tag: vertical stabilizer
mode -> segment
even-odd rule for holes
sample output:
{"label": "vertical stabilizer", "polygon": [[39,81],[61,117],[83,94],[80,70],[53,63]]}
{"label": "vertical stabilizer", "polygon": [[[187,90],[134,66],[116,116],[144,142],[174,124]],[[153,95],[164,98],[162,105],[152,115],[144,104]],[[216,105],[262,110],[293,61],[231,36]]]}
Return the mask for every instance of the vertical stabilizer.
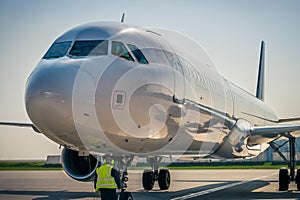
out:
{"label": "vertical stabilizer", "polygon": [[259,66],[258,77],[256,91],[256,97],[261,100],[264,101],[264,88],[265,70],[265,44],[263,40],[261,43],[260,55],[259,64]]}

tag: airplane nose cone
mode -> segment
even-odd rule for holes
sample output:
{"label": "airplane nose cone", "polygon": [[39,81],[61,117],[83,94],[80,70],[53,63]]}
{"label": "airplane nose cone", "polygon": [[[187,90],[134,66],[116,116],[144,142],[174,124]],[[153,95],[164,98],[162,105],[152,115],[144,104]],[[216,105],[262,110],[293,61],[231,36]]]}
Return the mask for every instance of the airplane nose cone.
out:
{"label": "airplane nose cone", "polygon": [[66,134],[74,129],[72,113],[72,92],[74,80],[76,76],[77,70],[77,66],[55,65],[48,65],[38,66],[28,79],[26,87],[25,100],[26,108],[28,115],[33,123],[43,132],[52,133],[57,136],[59,134]]}

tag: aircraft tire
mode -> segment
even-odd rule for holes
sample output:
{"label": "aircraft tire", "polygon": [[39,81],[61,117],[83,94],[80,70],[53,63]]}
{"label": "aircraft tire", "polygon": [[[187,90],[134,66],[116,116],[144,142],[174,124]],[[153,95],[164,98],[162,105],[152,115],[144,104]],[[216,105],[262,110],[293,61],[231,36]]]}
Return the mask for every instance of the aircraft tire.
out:
{"label": "aircraft tire", "polygon": [[300,169],[297,169],[296,178],[295,183],[296,181],[297,188],[300,192]]}
{"label": "aircraft tire", "polygon": [[289,187],[289,180],[288,169],[280,169],[279,174],[279,191],[287,191]]}
{"label": "aircraft tire", "polygon": [[162,169],[159,171],[158,180],[159,188],[162,190],[168,190],[170,186],[170,173],[168,169]]}
{"label": "aircraft tire", "polygon": [[145,170],[143,173],[142,179],[142,183],[145,190],[152,190],[154,186],[155,179],[154,174],[154,172],[150,170]]}

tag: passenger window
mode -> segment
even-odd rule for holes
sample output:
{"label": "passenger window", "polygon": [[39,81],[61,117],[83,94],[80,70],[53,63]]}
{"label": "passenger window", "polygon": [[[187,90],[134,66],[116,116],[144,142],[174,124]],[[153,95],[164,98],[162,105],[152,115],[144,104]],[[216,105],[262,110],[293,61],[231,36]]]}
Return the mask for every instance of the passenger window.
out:
{"label": "passenger window", "polygon": [[108,41],[104,40],[90,40],[86,41],[75,41],[75,42],[69,54],[69,55],[74,56],[81,56],[79,57],[86,56],[96,56],[107,55],[108,51]]}
{"label": "passenger window", "polygon": [[52,45],[46,53],[43,58],[43,59],[47,59],[63,57],[65,54],[66,56],[66,54],[69,49],[71,45],[71,41],[66,41],[68,42],[63,42],[53,43]]}
{"label": "passenger window", "polygon": [[127,50],[124,44],[120,42],[112,41],[112,48],[111,52],[113,56],[114,55],[128,60],[132,61],[134,60]]}
{"label": "passenger window", "polygon": [[136,46],[131,44],[127,44],[129,48],[134,55],[138,61],[139,63],[144,64],[148,64],[148,62],[141,50],[136,47]]}

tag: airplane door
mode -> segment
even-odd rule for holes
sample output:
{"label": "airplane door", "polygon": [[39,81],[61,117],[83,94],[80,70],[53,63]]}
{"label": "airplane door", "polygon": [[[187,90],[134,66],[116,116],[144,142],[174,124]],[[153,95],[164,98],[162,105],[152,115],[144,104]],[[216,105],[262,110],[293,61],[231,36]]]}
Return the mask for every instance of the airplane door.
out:
{"label": "airplane door", "polygon": [[174,97],[177,102],[182,103],[184,102],[185,94],[185,79],[183,69],[181,64],[176,54],[166,51],[165,52],[166,56],[172,69],[174,84]]}

